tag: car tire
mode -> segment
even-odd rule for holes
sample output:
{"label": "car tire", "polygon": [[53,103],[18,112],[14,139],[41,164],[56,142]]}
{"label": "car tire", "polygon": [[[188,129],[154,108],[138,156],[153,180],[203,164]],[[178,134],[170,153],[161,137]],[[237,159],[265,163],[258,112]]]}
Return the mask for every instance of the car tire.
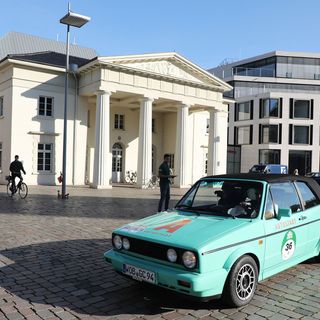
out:
{"label": "car tire", "polygon": [[240,307],[245,305],[249,303],[253,297],[256,289],[258,277],[258,270],[257,265],[255,261],[251,256],[246,255],[241,257],[235,262],[230,271],[227,278],[224,288],[222,296],[222,301],[227,305],[233,307]]}

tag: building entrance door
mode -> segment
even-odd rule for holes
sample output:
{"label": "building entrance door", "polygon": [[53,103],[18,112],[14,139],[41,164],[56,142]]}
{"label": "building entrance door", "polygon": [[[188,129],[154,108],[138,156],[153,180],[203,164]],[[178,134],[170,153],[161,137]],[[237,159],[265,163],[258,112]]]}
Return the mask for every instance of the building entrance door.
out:
{"label": "building entrance door", "polygon": [[309,172],[311,171],[311,151],[290,150],[289,153],[289,173],[293,173],[295,169],[298,169],[300,175],[304,175]]}
{"label": "building entrance door", "polygon": [[123,162],[122,164],[123,156],[123,149],[121,144],[119,143],[115,143],[112,148],[112,181],[113,183],[117,183],[121,182],[122,178],[122,172]]}

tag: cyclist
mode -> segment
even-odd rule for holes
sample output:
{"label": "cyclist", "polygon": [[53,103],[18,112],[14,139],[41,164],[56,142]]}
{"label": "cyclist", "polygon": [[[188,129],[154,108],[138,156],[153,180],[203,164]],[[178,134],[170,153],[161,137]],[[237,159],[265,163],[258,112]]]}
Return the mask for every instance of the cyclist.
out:
{"label": "cyclist", "polygon": [[22,162],[19,161],[19,156],[17,155],[15,155],[15,160],[12,162],[11,162],[9,170],[10,170],[12,178],[12,191],[11,189],[12,194],[16,192],[15,178],[18,177],[20,180],[18,184],[18,186],[20,185],[23,180],[21,173],[21,171],[25,174],[26,174],[25,170],[24,170]]}

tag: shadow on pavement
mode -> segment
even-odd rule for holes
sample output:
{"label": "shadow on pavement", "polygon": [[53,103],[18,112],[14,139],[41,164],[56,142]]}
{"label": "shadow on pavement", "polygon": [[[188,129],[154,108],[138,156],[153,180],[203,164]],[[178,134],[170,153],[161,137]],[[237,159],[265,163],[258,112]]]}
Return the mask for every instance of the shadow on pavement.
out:
{"label": "shadow on pavement", "polygon": [[147,315],[161,313],[176,309],[200,309],[215,308],[219,307],[219,301],[204,303],[190,301],[184,297],[152,286],[144,286],[118,275],[109,264],[104,261],[103,254],[111,245],[108,239],[91,239],[89,240],[74,240],[36,244],[0,251],[0,286],[10,293],[35,305],[41,304],[64,308],[77,314],[94,315],[111,315],[143,313]]}
{"label": "shadow on pavement", "polygon": [[[11,198],[1,192],[0,197],[0,214],[8,214],[12,213],[17,214],[22,214],[73,217],[100,218],[127,219],[138,219],[152,214],[156,212],[158,204],[158,199],[135,198],[109,197],[72,196],[70,199],[62,200],[52,195],[34,195],[25,199]],[[177,202],[173,200],[170,204],[172,208]]]}

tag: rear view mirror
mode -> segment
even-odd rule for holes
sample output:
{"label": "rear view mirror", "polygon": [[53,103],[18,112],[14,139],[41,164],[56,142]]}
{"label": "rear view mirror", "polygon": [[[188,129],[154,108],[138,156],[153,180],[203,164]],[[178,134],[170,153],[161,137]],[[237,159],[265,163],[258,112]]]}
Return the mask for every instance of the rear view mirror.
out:
{"label": "rear view mirror", "polygon": [[283,217],[291,217],[292,215],[292,210],[289,208],[280,208],[278,209],[277,218],[280,219]]}

